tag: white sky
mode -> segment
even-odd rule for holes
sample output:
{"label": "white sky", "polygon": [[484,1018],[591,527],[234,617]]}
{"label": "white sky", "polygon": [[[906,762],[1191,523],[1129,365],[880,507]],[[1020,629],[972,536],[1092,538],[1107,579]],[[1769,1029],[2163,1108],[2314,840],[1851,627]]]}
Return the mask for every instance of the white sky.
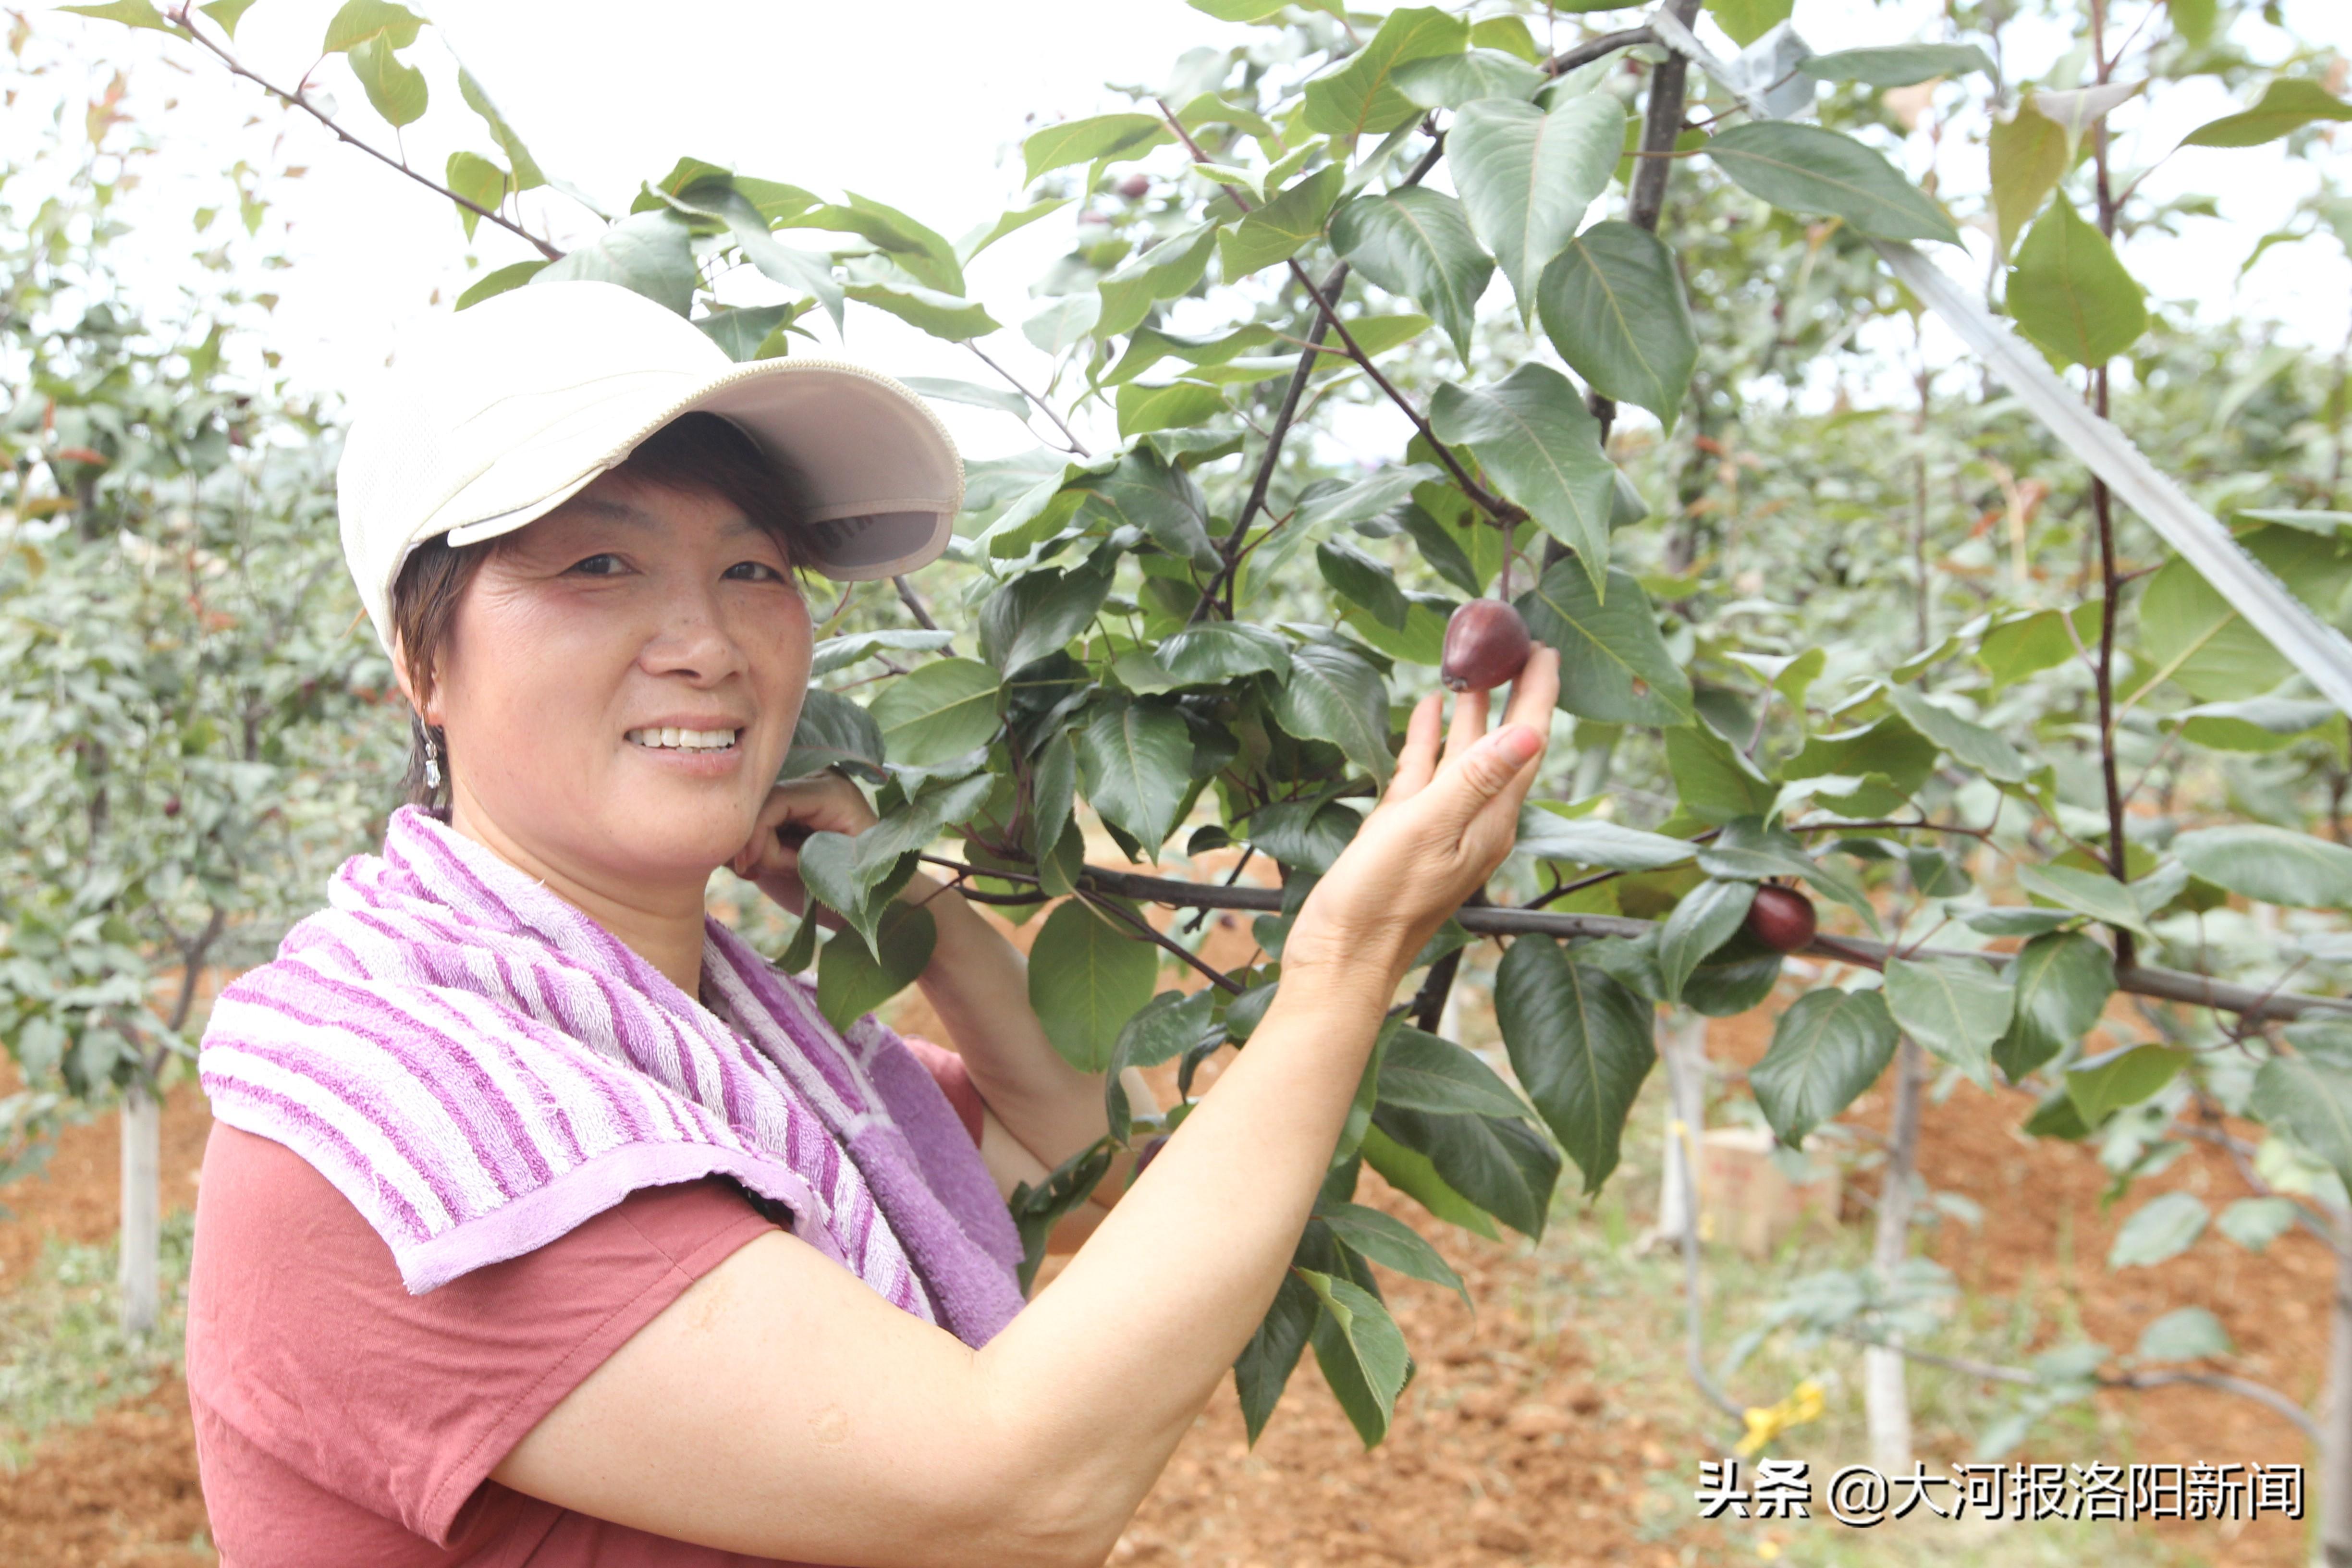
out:
{"label": "white sky", "polygon": [[[1238,43],[1249,30],[1214,21],[1177,0],[898,0],[887,7],[798,0],[672,0],[658,8],[599,0],[446,0],[421,7],[437,23],[408,54],[430,77],[436,101],[407,140],[412,162],[435,172],[453,147],[489,148],[482,125],[458,101],[446,43],[461,53],[545,168],[616,210],[681,153],[826,193],[853,189],[906,210],[951,237],[992,217],[1020,194],[1017,141],[1034,124],[1121,106],[1105,81],[1158,83],[1186,47]],[[155,241],[136,253],[149,286],[168,290],[197,279],[183,215],[227,194],[219,171],[241,156],[265,168],[308,164],[307,178],[270,185],[293,267],[256,279],[281,296],[270,338],[298,385],[351,392],[468,279],[463,242],[448,204],[347,147],[181,44],[52,13],[35,16],[44,46],[131,70],[131,110],[165,142],[131,211],[153,216]],[[2332,246],[2278,247],[2241,285],[2236,269],[2259,236],[2284,219],[2314,177],[2270,149],[2185,152],[2147,182],[2149,194],[2201,189],[2222,196],[2224,221],[2195,223],[2184,239],[2136,242],[2126,258],[2156,295],[2277,321],[2281,336],[2333,349],[2352,313],[2352,268]],[[1064,212],[997,247],[971,268],[971,289],[1007,328],[984,346],[1027,376],[1044,366],[1016,328],[1035,309],[1025,285],[1068,242],[1071,218]],[[1910,41],[1941,8],[1931,0],[1797,0],[1794,24],[1818,49]],[[236,51],[263,75],[289,84],[304,71],[337,0],[259,0],[240,25]],[[971,356],[853,305],[846,351],[898,373],[988,379]],[[2170,90],[2162,103],[2117,111],[2125,162],[2163,151],[2189,128],[2233,106],[2215,87]],[[1031,444],[1009,418],[971,408],[943,408],[971,456],[1007,452]],[[2352,3],[2288,0],[2287,14],[2303,35],[2352,53]],[[389,146],[392,138],[338,61],[318,73],[355,133]],[[1951,139],[1939,160],[1944,193],[1965,207],[1982,184],[1982,149]],[[560,197],[544,205],[559,244],[592,232],[596,220]],[[28,90],[0,123],[10,142],[30,138],[44,94]],[[2283,59],[2284,37],[2256,21],[2241,21],[2237,35],[2261,60]],[[2018,35],[2011,72],[2041,70],[2058,45]],[[491,267],[531,253],[485,226],[478,253]],[[2339,132],[2338,176],[2352,182],[2352,133]],[[1927,166],[1926,138],[1913,138],[1914,173]],[[70,70],[45,90],[82,90]],[[1983,258],[1947,264],[1980,279]]]}

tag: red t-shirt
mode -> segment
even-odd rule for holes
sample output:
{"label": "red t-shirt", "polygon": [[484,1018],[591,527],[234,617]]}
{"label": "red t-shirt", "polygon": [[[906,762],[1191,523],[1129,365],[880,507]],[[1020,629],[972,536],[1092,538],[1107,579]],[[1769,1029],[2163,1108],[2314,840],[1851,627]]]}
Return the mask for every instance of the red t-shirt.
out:
{"label": "red t-shirt", "polygon": [[[186,1368],[203,1488],[223,1568],[715,1568],[770,1562],[648,1534],[522,1495],[487,1479],[515,1444],[610,1353],[737,1248],[772,1227],[738,1186],[722,1177],[642,1190],[532,1253],[476,1270],[419,1297],[407,1293],[387,1247],[348,1201],[296,1152],[217,1121],[208,1136],[196,1212],[187,1321]],[[981,1103],[957,1057],[927,1042],[909,1039],[978,1142]]]}

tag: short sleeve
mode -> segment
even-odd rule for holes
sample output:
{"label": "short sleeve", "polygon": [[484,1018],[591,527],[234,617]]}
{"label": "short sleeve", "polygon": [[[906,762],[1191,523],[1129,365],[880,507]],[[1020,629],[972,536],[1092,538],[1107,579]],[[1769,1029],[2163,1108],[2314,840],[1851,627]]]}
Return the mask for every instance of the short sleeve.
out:
{"label": "short sleeve", "polygon": [[206,1497],[222,1549],[241,1563],[260,1560],[236,1545],[241,1523],[263,1537],[284,1533],[284,1508],[350,1509],[444,1547],[467,1525],[460,1516],[488,1475],[517,1442],[613,1352],[719,1262],[772,1227],[732,1184],[716,1178],[639,1191],[537,1251],[477,1270],[418,1297],[406,1292],[387,1247],[347,1200],[299,1156],[277,1142],[215,1122],[202,1167],[189,1291],[187,1374]]}

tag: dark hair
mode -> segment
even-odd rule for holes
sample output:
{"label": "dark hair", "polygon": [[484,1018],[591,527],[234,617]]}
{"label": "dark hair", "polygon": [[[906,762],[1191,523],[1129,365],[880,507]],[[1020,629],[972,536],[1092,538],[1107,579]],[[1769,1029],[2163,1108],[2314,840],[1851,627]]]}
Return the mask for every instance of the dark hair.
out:
{"label": "dark hair", "polygon": [[[697,410],[679,416],[649,436],[608,472],[672,492],[709,494],[729,502],[775,542],[792,571],[804,571],[797,533],[802,519],[797,476],[731,421],[719,415]],[[415,547],[401,568],[391,595],[390,610],[399,657],[409,671],[419,706],[431,696],[459,602],[482,563],[516,536],[511,533],[455,548],[438,535]],[[412,710],[410,754],[402,789],[407,803],[438,812],[447,806],[451,764],[445,736]],[[442,781],[436,787],[425,783],[427,739],[440,752]]]}

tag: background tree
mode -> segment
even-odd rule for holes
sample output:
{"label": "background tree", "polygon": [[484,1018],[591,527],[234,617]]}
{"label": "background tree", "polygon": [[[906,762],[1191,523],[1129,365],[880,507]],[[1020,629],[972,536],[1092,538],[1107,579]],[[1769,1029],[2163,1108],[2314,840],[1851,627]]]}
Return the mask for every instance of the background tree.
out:
{"label": "background tree", "polygon": [[[15,1159],[37,1157],[47,1123],[67,1106],[120,1100],[122,1124],[122,1315],[131,1329],[151,1328],[157,1313],[159,1087],[173,1059],[193,1057],[192,1019],[209,972],[267,959],[288,922],[313,902],[325,872],[380,824],[401,756],[385,664],[371,640],[352,636],[357,606],[342,569],[332,510],[333,436],[314,414],[224,372],[224,346],[248,302],[225,290],[178,321],[150,324],[119,289],[111,259],[129,231],[116,211],[142,153],[117,78],[87,116],[88,143],[72,151],[63,132],[8,181],[33,197],[25,210],[0,205],[0,359],[10,392],[0,435],[0,733],[6,735],[0,861],[0,1025],[25,1085],[5,1106]],[[257,197],[247,197],[245,238],[263,226]]]}

